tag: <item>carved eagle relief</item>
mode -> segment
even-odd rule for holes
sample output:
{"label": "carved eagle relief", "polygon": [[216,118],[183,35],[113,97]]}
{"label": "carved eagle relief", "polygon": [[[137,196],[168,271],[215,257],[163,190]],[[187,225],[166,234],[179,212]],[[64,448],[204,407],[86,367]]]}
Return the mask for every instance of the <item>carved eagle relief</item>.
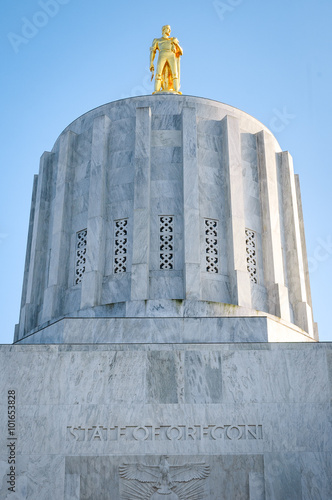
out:
{"label": "carved eagle relief", "polygon": [[119,467],[119,473],[124,482],[121,495],[121,500],[156,500],[160,499],[167,500],[202,500],[204,497],[204,482],[201,481],[208,477],[210,473],[210,466],[204,463],[189,463],[182,465],[170,465],[167,456],[161,456],[159,465],[148,465],[141,463],[125,463]]}

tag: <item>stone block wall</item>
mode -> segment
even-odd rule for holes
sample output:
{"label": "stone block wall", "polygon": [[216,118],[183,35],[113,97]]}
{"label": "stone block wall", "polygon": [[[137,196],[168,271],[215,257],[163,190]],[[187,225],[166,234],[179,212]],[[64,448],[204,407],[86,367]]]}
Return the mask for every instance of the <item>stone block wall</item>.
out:
{"label": "stone block wall", "polygon": [[[299,188],[289,152],[282,152],[275,138],[260,122],[243,112],[224,104],[196,97],[166,95],[131,98],[107,104],[87,113],[70,124],[59,137],[51,152],[44,153],[34,185],[20,321],[14,338],[18,340],[64,317],[99,316],[140,315],[150,309],[156,314],[173,316],[177,305],[190,304],[192,317],[201,315],[201,303],[226,305],[219,314],[229,316],[269,314],[301,329],[313,339],[318,339],[313,321]],[[215,315],[217,308],[209,307],[210,314]]]}
{"label": "stone block wall", "polygon": [[[0,346],[0,389],[3,396],[0,406],[0,498],[23,500],[90,500],[122,500],[168,498],[214,500],[238,498],[242,500],[315,500],[332,498],[331,468],[332,464],[331,398],[332,394],[332,348],[330,344],[309,343],[181,344],[93,345],[81,344]],[[169,470],[163,481],[160,468],[162,464]],[[8,491],[12,475],[15,492]]]}

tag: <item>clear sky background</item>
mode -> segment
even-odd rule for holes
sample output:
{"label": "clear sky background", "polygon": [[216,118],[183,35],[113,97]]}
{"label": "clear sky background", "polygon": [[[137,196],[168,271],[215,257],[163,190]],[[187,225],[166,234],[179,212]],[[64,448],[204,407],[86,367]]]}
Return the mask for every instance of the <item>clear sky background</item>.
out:
{"label": "clear sky background", "polygon": [[12,343],[14,324],[18,322],[33,177],[39,170],[39,158],[44,150],[51,150],[56,138],[69,123],[92,108],[122,98],[153,93],[149,72],[149,48],[153,38],[160,36],[162,24],[170,24],[183,49],[181,81],[183,93],[218,100],[244,110],[264,123],[276,136],[283,150],[289,150],[293,156],[295,170],[300,176],[315,319],[318,323],[321,341],[332,340],[331,313],[332,249],[331,198],[332,98],[332,29],[332,0],[231,0],[219,1],[193,0],[172,2],[91,0],[2,0],[0,7],[1,85],[0,212],[0,343]]}

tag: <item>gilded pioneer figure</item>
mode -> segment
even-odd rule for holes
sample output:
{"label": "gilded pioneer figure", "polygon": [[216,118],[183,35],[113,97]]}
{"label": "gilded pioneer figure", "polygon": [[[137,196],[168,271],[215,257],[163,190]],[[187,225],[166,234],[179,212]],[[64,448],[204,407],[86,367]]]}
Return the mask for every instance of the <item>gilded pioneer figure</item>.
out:
{"label": "gilded pioneer figure", "polygon": [[154,76],[154,60],[157,49],[159,53],[155,78],[155,87],[153,93],[162,92],[181,94],[180,90],[180,57],[183,53],[183,51],[179,44],[178,38],[170,37],[171,28],[168,24],[162,27],[162,38],[155,38],[150,49],[150,70],[152,73],[151,81]]}

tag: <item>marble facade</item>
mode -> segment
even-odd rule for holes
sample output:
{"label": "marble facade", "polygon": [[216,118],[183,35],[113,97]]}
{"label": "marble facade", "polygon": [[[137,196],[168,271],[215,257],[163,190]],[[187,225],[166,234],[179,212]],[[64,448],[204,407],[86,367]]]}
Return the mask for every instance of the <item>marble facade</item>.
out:
{"label": "marble facade", "polygon": [[299,184],[289,153],[283,151],[269,130],[254,118],[230,106],[207,99],[174,95],[129,98],[101,106],[78,118],[61,133],[52,150],[44,153],[34,182],[20,316],[12,346],[0,346],[0,431],[0,500],[326,500],[332,497],[332,448],[331,407],[332,385],[332,345],[318,342],[318,332],[313,317]]}
{"label": "marble facade", "polygon": [[[262,316],[289,327],[287,341],[318,340],[318,334],[313,318],[302,218],[300,192],[289,152],[282,152],[275,138],[260,122],[243,112],[224,104],[196,97],[165,95],[136,97],[110,103],[90,111],[73,122],[60,135],[51,152],[44,152],[34,186],[20,321],[15,334],[15,341],[19,341],[41,331],[47,339],[49,326],[65,317],[145,317],[147,324],[152,317],[189,318],[204,317],[208,328],[208,317],[243,317]],[[161,247],[160,219],[163,215],[172,218],[172,267],[162,267],[161,260],[167,255]],[[82,266],[83,271],[77,283],[77,236],[82,230],[87,233]],[[115,229],[122,220],[126,222],[125,249],[116,247]],[[207,223],[217,224],[216,236],[207,234]],[[280,326],[280,339],[285,340],[284,329]],[[259,339],[269,341],[267,334]],[[119,269],[115,269],[115,261],[120,263]]]}
{"label": "marble facade", "polygon": [[[0,406],[1,444],[0,467],[1,473],[0,498],[11,500],[89,500],[147,499],[157,492],[157,478],[150,474],[147,492],[137,470],[138,465],[158,470],[161,458],[166,456],[171,467],[180,466],[187,469],[187,483],[180,474],[172,492],[187,485],[189,495],[174,497],[183,499],[240,500],[327,500],[332,497],[332,444],[331,411],[332,379],[332,345],[320,343],[245,343],[221,344],[92,344],[24,345],[2,346],[0,350],[1,392],[4,396]],[[13,389],[15,393],[16,427],[15,431],[16,475],[16,494],[8,492],[7,475],[9,471],[7,428],[7,393]],[[194,463],[208,468],[208,474],[194,481],[191,476]],[[129,479],[120,473],[125,464],[135,469]],[[191,486],[201,491],[200,496],[193,496]]]}

